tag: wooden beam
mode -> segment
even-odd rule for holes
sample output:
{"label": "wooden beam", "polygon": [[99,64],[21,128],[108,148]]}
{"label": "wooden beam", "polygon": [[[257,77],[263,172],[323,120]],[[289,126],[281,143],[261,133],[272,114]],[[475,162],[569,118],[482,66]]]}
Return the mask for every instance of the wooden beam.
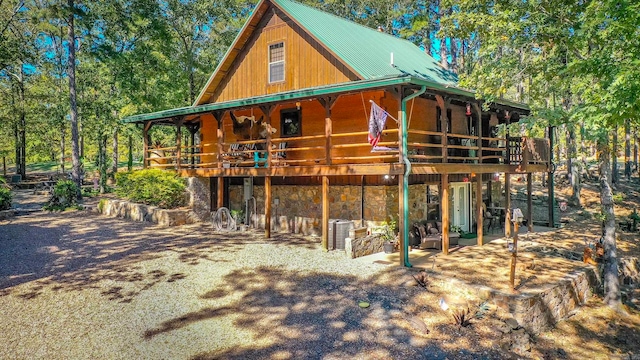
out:
{"label": "wooden beam", "polygon": [[222,168],[184,169],[180,171],[181,176],[201,176],[205,177],[220,176],[228,177],[267,176],[284,176],[288,177],[303,176],[328,176],[351,175],[398,175],[404,173],[404,164],[390,163],[388,164],[356,164],[334,165],[298,166],[277,167],[269,168],[240,167]]}
{"label": "wooden beam", "polygon": [[224,177],[218,175],[217,180],[217,207],[218,209],[223,207],[224,205]]}
{"label": "wooden beam", "polygon": [[173,120],[175,125],[176,125],[176,168],[178,171],[181,167],[181,157],[182,134],[181,130],[183,123],[183,118],[177,118]]}
{"label": "wooden beam", "polygon": [[533,190],[532,185],[532,173],[528,173],[527,176],[527,216],[528,232],[533,232],[533,209],[532,194]]}
{"label": "wooden beam", "polygon": [[[459,163],[441,164],[437,163],[433,164],[425,163],[412,163],[411,174],[440,174],[444,173],[455,174],[480,173],[520,173],[517,165],[493,164],[479,164]],[[543,164],[532,164],[526,169],[531,172],[542,171],[546,171],[547,167]]]}
{"label": "wooden beam", "polygon": [[550,161],[547,184],[548,186],[548,227],[555,227],[555,199],[554,174],[552,171],[554,167],[553,164],[553,157],[554,135],[555,129],[552,125],[548,129],[549,142],[550,146]]}
{"label": "wooden beam", "polygon": [[511,115],[507,110],[505,113],[506,124],[506,128],[505,139],[506,139],[505,144],[505,164],[510,164],[510,148],[509,131],[510,119]]}
{"label": "wooden beam", "polygon": [[483,201],[482,203],[483,198],[482,189],[483,185],[482,180],[482,174],[476,174],[476,215],[477,245],[482,246],[483,244],[483,216],[484,218],[483,209]]}
{"label": "wooden beam", "polygon": [[442,227],[442,250],[444,255],[448,255],[449,249],[449,188],[448,174],[441,174],[441,197],[440,201],[441,205]]}
{"label": "wooden beam", "polygon": [[148,121],[144,123],[143,130],[143,168],[147,168],[148,167],[149,147],[149,135],[148,133],[152,125],[152,122]]}
{"label": "wooden beam", "polygon": [[511,237],[511,207],[510,184],[511,186],[510,178],[510,174],[505,173],[505,187],[504,191],[505,203],[505,237]]}
{"label": "wooden beam", "polygon": [[448,129],[448,118],[447,113],[448,107],[450,103],[450,99],[444,97],[440,95],[435,95],[436,101],[441,110],[440,116],[441,132],[442,157],[442,162],[447,164],[448,151],[447,147],[448,143],[447,138],[447,132],[451,129]]}
{"label": "wooden beam", "polygon": [[271,238],[271,207],[272,209],[271,202],[272,193],[271,184],[271,177],[267,176],[264,181],[265,181],[265,238]]}
{"label": "wooden beam", "polygon": [[409,204],[405,204],[404,199],[405,188],[404,187],[404,174],[398,175],[398,210],[399,208],[398,219],[399,234],[400,254],[399,259],[400,261],[399,266],[401,267],[405,266],[406,262],[404,249],[405,249],[405,243],[409,240],[405,238],[403,228],[404,230],[405,222],[409,220],[404,218],[404,208]]}
{"label": "wooden beam", "polygon": [[217,167],[222,169],[222,158],[223,150],[224,132],[223,119],[225,112],[223,111],[215,111],[211,113],[217,122],[216,141],[217,141],[216,154]]}
{"label": "wooden beam", "polygon": [[318,98],[318,100],[325,110],[325,163],[330,166],[332,161],[331,159],[332,139],[331,137],[332,131],[332,127],[331,110],[337,99],[336,95],[331,97]]}
{"label": "wooden beam", "polygon": [[328,247],[329,223],[329,187],[329,180],[328,176],[323,176],[322,179],[322,237],[321,241],[323,250],[328,252]]}

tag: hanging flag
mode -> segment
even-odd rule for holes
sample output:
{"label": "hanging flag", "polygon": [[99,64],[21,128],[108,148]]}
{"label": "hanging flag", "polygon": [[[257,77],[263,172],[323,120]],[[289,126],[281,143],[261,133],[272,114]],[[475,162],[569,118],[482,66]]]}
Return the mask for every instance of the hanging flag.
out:
{"label": "hanging flag", "polygon": [[368,140],[370,144],[374,147],[378,144],[385,126],[388,114],[385,110],[378,106],[375,102],[371,101],[371,111],[369,121],[369,129]]}

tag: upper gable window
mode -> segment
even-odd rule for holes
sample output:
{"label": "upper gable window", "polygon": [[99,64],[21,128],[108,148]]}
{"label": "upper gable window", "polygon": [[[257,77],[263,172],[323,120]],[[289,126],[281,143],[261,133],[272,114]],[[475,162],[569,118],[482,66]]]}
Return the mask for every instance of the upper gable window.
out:
{"label": "upper gable window", "polygon": [[285,71],[285,60],[284,43],[280,42],[270,45],[269,46],[269,83],[272,83],[284,81]]}

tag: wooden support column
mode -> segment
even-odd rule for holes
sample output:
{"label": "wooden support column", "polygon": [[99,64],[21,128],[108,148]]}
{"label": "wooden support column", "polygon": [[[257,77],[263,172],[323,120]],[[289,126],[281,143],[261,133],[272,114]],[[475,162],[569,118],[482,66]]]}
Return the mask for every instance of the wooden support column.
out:
{"label": "wooden support column", "polygon": [[527,173],[527,218],[528,232],[533,232],[533,212],[532,191],[533,193],[532,184],[532,173]]}
{"label": "wooden support column", "polygon": [[271,177],[266,175],[265,180],[265,237],[270,239],[271,235],[271,207],[272,209],[271,202],[272,195],[271,182]]}
{"label": "wooden support column", "polygon": [[328,252],[329,240],[328,238],[329,232],[329,180],[328,176],[323,176],[322,179],[322,237],[321,241],[323,250]]}
{"label": "wooden support column", "polygon": [[214,111],[210,113],[216,119],[217,123],[216,140],[217,145],[216,150],[216,157],[217,167],[222,169],[222,162],[223,146],[224,134],[223,119],[225,112],[223,111]]}
{"label": "wooden support column", "polygon": [[449,187],[448,174],[444,173],[446,174],[441,174],[441,197],[440,201],[441,205],[442,227],[442,250],[444,255],[448,255],[449,249],[449,204]]}
{"label": "wooden support column", "polygon": [[441,115],[439,120],[441,125],[441,134],[442,156],[442,162],[447,164],[448,160],[448,153],[447,144],[448,146],[447,133],[451,130],[448,127],[448,118],[447,113],[450,100],[440,95],[435,95],[437,103],[441,110]]}
{"label": "wooden support column", "polygon": [[478,151],[477,149],[478,163],[480,164],[483,162],[482,157],[483,157],[482,142],[483,125],[482,122],[482,111],[480,103],[473,103],[473,106],[476,112],[477,116],[477,122],[476,131],[478,132],[477,141]]}
{"label": "wooden support column", "polygon": [[183,122],[183,118],[177,118],[173,120],[174,124],[176,124],[176,169],[180,171],[181,165],[181,159],[182,151],[181,153],[182,141],[182,134],[181,130]]}
{"label": "wooden support column", "polygon": [[404,174],[400,174],[398,177],[398,207],[399,211],[398,222],[399,233],[400,255],[399,257],[400,261],[399,265],[402,267],[405,266],[405,260],[405,256],[404,249],[405,243],[409,239],[405,239],[403,230],[405,225],[405,221],[409,220],[404,218],[404,213],[403,209],[409,204],[405,204],[404,199],[405,188],[404,187]]}
{"label": "wooden support column", "polygon": [[217,178],[217,207],[218,209],[223,207],[224,205],[224,177],[220,176],[218,177]]}
{"label": "wooden support column", "polygon": [[330,166],[332,162],[331,158],[332,140],[332,127],[331,110],[337,99],[337,96],[329,96],[331,97],[318,98],[318,102],[324,107],[325,111],[325,163]]}
{"label": "wooden support column", "polygon": [[143,128],[143,168],[147,168],[149,164],[148,165],[149,151],[149,131],[152,126],[152,122],[148,121],[144,123]]}
{"label": "wooden support column", "polygon": [[190,161],[189,161],[193,168],[195,164],[195,135],[199,129],[199,124],[195,124],[197,125],[192,125],[188,127],[188,129],[190,133],[190,156],[191,154]]}
{"label": "wooden support column", "polygon": [[509,130],[510,120],[511,114],[507,111],[505,114],[506,125],[505,142],[505,164],[509,165],[511,161],[510,156],[510,151]]}
{"label": "wooden support column", "polygon": [[483,210],[483,206],[482,198],[483,200],[482,187],[483,187],[482,180],[482,174],[476,174],[476,215],[477,245],[482,246],[483,244],[483,215],[484,217]]}
{"label": "wooden support column", "polygon": [[510,174],[505,172],[505,187],[504,191],[505,203],[505,237],[511,237],[511,208],[510,185]]}

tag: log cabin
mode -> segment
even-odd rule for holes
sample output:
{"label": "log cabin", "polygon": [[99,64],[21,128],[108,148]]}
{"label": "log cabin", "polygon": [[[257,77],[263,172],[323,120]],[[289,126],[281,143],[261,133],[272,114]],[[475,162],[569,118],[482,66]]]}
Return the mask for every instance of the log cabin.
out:
{"label": "log cabin", "polygon": [[505,128],[530,112],[526,105],[506,100],[486,102],[477,99],[474,92],[457,86],[457,75],[444,68],[423,50],[406,40],[358,24],[290,0],[260,0],[192,106],[132,116],[123,121],[141,125],[144,142],[144,167],[150,166],[150,145],[150,129],[155,126],[175,126],[177,144],[163,149],[165,162],[154,165],[176,170],[204,194],[197,205],[205,215],[222,207],[243,210],[270,238],[272,230],[321,234],[323,249],[329,249],[330,219],[349,219],[364,227],[391,220],[398,221],[401,265],[409,266],[409,233],[414,222],[435,220],[441,223],[441,248],[445,255],[450,249],[449,227],[477,233],[477,245],[483,244],[483,208],[492,204],[493,182],[503,178],[506,187],[502,207],[510,209],[510,177],[514,174],[527,177],[529,194],[527,217],[531,227],[531,174],[537,172],[548,172],[550,168],[550,140],[508,135]]}

